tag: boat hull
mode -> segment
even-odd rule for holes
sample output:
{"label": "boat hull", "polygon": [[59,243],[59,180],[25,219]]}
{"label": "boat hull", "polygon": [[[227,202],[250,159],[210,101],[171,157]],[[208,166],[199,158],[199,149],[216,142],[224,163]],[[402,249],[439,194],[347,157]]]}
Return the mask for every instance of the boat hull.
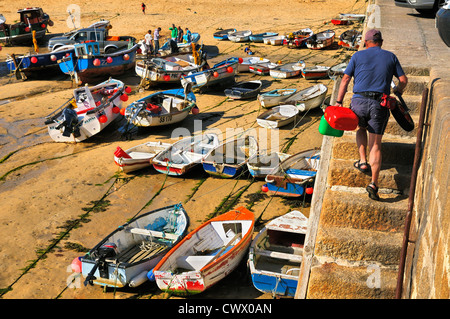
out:
{"label": "boat hull", "polygon": [[203,71],[195,73],[182,77],[181,81],[182,85],[192,83],[192,88],[196,89],[200,89],[233,83],[235,82],[235,76],[237,72],[238,61],[234,59],[230,59],[217,64],[210,69]]}
{"label": "boat hull", "polygon": [[154,142],[148,142],[131,148],[125,151],[128,157],[121,155],[116,151],[114,155],[114,161],[117,166],[125,173],[130,173],[151,166],[151,160],[161,151],[172,145],[168,143]]}

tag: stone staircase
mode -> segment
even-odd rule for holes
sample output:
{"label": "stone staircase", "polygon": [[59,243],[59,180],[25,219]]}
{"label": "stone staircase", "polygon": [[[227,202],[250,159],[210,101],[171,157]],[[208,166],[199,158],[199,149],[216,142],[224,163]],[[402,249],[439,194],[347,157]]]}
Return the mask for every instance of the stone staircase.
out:
{"label": "stone staircase", "polygon": [[428,69],[405,68],[409,82],[403,96],[409,108],[416,127],[412,132],[404,132],[391,115],[382,144],[382,153],[383,159],[378,186],[381,201],[372,201],[365,190],[370,181],[370,177],[353,168],[353,162],[359,158],[356,147],[355,132],[346,132],[343,137],[333,138],[330,162],[326,179],[326,189],[323,195],[322,205],[315,239],[314,252],[310,268],[306,297],[310,299],[326,298],[355,299],[379,299],[394,298],[406,215],[408,207],[408,197],[414,158],[418,119],[423,90],[429,83]]}

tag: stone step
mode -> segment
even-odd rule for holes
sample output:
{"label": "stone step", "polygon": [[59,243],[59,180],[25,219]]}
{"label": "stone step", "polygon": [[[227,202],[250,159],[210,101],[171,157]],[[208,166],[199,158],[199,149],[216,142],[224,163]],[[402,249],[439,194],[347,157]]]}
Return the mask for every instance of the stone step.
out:
{"label": "stone step", "polygon": [[410,113],[412,119],[414,123],[414,129],[408,132],[406,131],[400,126],[392,115],[390,116],[384,133],[387,137],[389,135],[392,136],[396,136],[404,138],[415,139],[417,136],[418,125],[419,119],[419,114],[415,113]]}
{"label": "stone step", "polygon": [[[365,188],[371,181],[371,177],[361,172],[353,167],[354,160],[332,160],[328,172],[327,182],[329,186],[340,186]],[[383,188],[394,191],[401,194],[408,194],[410,186],[411,174],[412,166],[395,165],[383,164],[380,171],[377,185],[380,189]]]}
{"label": "stone step", "polygon": [[394,268],[378,267],[377,265],[361,266],[354,266],[352,267],[339,265],[332,262],[315,265],[311,270],[308,284],[307,299],[394,299],[398,269]]}
{"label": "stone step", "polygon": [[[415,150],[415,141],[411,141],[392,137],[384,137],[382,140],[382,163],[386,164],[390,164],[413,165]],[[334,139],[332,153],[333,159],[351,160],[355,161],[359,159],[359,156],[356,144],[355,132],[346,132],[342,137]]]}
{"label": "stone step", "polygon": [[408,83],[403,93],[405,95],[416,95],[421,96],[423,92],[423,90],[427,87],[430,80],[429,76],[408,76]]}
{"label": "stone step", "polygon": [[403,69],[405,73],[408,77],[415,76],[429,76],[430,74],[430,68],[428,67],[420,67],[413,65],[415,66],[402,66]]}
{"label": "stone step", "polygon": [[401,248],[403,239],[403,233],[399,232],[386,232],[355,229],[346,227],[326,227],[322,224],[317,233],[314,255],[320,259],[322,258],[342,260],[349,262],[364,262],[368,264],[374,263],[385,266],[395,266],[399,264]]}
{"label": "stone step", "polygon": [[323,200],[320,221],[321,227],[347,227],[357,229],[382,231],[387,232],[403,232],[404,226],[404,222],[408,207],[408,197],[403,195],[393,194],[384,194],[379,191],[381,201],[374,201],[369,198],[365,189],[345,189],[345,191],[333,190],[333,188],[326,191]]}

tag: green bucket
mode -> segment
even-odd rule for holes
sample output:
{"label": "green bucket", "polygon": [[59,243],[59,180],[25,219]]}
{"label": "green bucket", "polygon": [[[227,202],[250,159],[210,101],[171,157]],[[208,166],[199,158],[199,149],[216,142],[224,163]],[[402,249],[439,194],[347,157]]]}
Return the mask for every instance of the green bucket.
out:
{"label": "green bucket", "polygon": [[343,136],[344,132],[343,130],[339,130],[335,129],[329,125],[330,124],[326,121],[325,116],[322,116],[320,122],[319,127],[319,131],[322,135],[326,135],[330,136],[339,137]]}

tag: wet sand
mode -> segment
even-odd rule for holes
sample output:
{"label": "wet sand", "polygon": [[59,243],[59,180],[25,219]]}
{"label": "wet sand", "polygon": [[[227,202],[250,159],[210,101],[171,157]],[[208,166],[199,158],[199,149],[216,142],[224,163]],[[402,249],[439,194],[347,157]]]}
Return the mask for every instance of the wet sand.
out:
{"label": "wet sand", "polygon": [[[212,128],[225,132],[227,128],[258,129],[255,117],[264,110],[255,99],[239,101],[227,99],[222,90],[196,93],[200,114],[189,116],[178,125],[138,130],[126,137],[117,130],[125,123],[122,118],[111,124],[99,134],[81,143],[74,144],[53,142],[47,132],[43,118],[71,97],[73,89],[70,77],[60,76],[46,79],[19,81],[13,76],[1,76],[0,82],[0,232],[3,236],[0,246],[0,252],[3,261],[0,266],[0,286],[4,299],[62,299],[167,298],[153,283],[148,282],[135,289],[129,288],[103,291],[99,286],[82,286],[78,289],[67,288],[67,281],[73,274],[70,268],[71,261],[92,247],[118,226],[140,213],[181,202],[189,214],[191,231],[213,214],[223,213],[235,207],[244,206],[253,211],[258,222],[255,233],[269,220],[295,209],[309,217],[310,196],[296,200],[269,196],[261,192],[262,181],[254,180],[247,176],[231,180],[212,178],[199,168],[183,177],[167,177],[151,168],[127,175],[119,172],[113,160],[113,154],[118,145],[124,150],[147,141],[173,142],[171,135],[176,126],[185,127],[193,134]],[[329,22],[340,13],[365,13],[364,1],[325,0],[319,1],[284,1],[275,7],[274,1],[228,1],[226,8],[216,9],[223,3],[218,1],[169,1],[147,4],[147,15],[142,14],[139,2],[123,5],[122,1],[111,0],[92,3],[81,0],[81,25],[86,26],[102,18],[111,20],[111,35],[130,35],[142,40],[146,30],[161,27],[163,36],[167,37],[172,23],[199,33],[208,53],[210,65],[232,56],[245,57],[244,44],[214,40],[213,33],[219,28],[249,29],[256,33],[269,31],[283,34],[308,27],[317,32],[328,29],[336,30],[336,42],[327,50],[292,49],[255,43],[250,44],[254,55],[285,63],[304,60],[309,67],[315,64],[334,66],[347,58],[353,53],[337,46],[339,35],[349,29],[361,29],[361,25],[335,26]],[[301,121],[279,129],[280,149],[291,154],[321,146],[322,136],[318,131],[322,109],[300,113]],[[244,261],[238,269],[212,288],[195,298],[240,298],[263,299],[271,298],[271,294],[262,294],[252,286],[250,275]],[[333,87],[333,80],[307,81],[300,77],[282,80],[240,72],[235,81],[259,79],[264,82],[262,91],[285,87],[303,89],[320,82],[327,86],[329,96]],[[55,23],[49,30],[56,34],[70,30],[66,23],[68,0],[33,1],[44,9]],[[140,79],[133,71],[118,78],[134,89],[125,105],[165,87],[160,85],[140,93],[137,89]],[[0,2],[0,11],[10,23],[18,19],[17,9],[30,5],[26,1]],[[32,47],[4,47],[0,53],[0,63],[6,59],[7,54],[22,54],[30,51]],[[201,119],[201,126],[193,124]]]}

